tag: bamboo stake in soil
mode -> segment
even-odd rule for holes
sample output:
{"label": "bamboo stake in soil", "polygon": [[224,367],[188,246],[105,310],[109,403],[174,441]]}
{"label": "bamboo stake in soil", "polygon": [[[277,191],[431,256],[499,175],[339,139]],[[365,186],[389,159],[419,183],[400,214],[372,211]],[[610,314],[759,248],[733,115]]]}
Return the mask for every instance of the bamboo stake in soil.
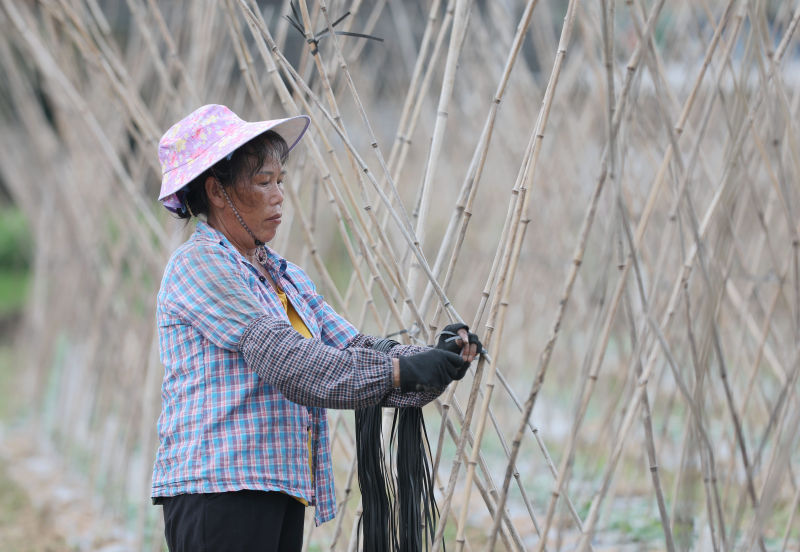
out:
{"label": "bamboo stake in soil", "polygon": [[[490,366],[487,378],[485,394],[478,422],[473,453],[468,469],[466,483],[466,496],[462,509],[456,541],[457,551],[462,547],[472,479],[474,475],[476,451],[480,450],[487,412],[494,387],[496,363],[500,352],[499,345],[501,340],[506,308],[510,299],[512,285],[519,257],[519,252],[525,231],[522,227],[514,237],[510,266],[502,286],[502,297],[498,312],[497,338],[491,345],[491,355],[494,360]],[[571,31],[573,27],[576,2],[570,1],[568,6],[551,76],[548,84],[534,134],[536,137],[530,163],[523,178],[524,182],[532,182],[547,124],[549,114],[563,61],[571,36]],[[531,193],[524,191],[527,187],[520,189],[524,196],[521,201],[520,213],[527,213],[527,207]],[[501,503],[498,511],[502,510],[503,505]]]}

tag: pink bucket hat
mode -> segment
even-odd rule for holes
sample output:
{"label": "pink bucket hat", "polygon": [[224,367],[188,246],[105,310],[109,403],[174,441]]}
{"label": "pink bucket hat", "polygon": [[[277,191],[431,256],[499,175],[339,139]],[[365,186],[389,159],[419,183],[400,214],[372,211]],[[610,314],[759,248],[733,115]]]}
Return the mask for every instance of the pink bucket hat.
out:
{"label": "pink bucket hat", "polygon": [[210,104],[199,108],[170,128],[160,140],[158,151],[162,172],[162,181],[159,199],[169,211],[178,212],[183,208],[182,202],[176,193],[206,170],[250,140],[270,130],[275,131],[285,140],[290,150],[296,145],[309,126],[310,118],[304,115],[281,119],[256,122],[246,122],[241,119],[226,106]]}

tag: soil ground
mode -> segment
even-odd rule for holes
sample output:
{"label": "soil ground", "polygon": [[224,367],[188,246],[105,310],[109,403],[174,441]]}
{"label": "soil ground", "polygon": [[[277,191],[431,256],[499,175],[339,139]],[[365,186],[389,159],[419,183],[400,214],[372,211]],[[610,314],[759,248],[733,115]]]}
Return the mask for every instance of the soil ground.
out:
{"label": "soil ground", "polygon": [[0,315],[0,390],[0,401],[2,405],[0,409],[0,549],[4,552],[58,552],[71,550],[63,539],[56,533],[47,512],[35,507],[24,490],[11,477],[11,459],[3,445],[3,419],[11,416],[16,405],[13,396],[14,383],[11,377],[10,334],[19,322],[19,316],[6,314]]}
{"label": "soil ground", "polygon": [[32,505],[25,492],[10,479],[4,457],[0,459],[0,550],[7,552],[58,552],[72,550],[54,531],[46,513],[38,510]]}
{"label": "soil ground", "polygon": [[22,320],[18,313],[1,313],[0,318],[0,552],[73,552],[79,550],[115,550],[129,549],[124,538],[114,538],[114,527],[109,524],[102,525],[98,522],[103,519],[92,500],[81,491],[80,483],[72,480],[54,453],[30,437],[36,433],[28,428],[20,415],[22,399],[17,392],[18,384],[13,346],[13,335]]}

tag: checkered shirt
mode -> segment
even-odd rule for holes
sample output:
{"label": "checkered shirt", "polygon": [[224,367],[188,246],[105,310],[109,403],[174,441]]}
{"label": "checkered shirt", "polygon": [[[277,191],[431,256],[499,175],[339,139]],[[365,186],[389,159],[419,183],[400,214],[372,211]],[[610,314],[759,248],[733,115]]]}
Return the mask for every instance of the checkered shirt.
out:
{"label": "checkered shirt", "polygon": [[[315,520],[318,525],[334,517],[336,504],[326,408],[356,408],[376,404],[387,406],[421,406],[436,397],[437,393],[402,393],[392,388],[390,358],[425,350],[415,346],[395,346],[389,355],[369,349],[376,338],[361,334],[324,301],[305,272],[267,248],[267,271],[283,290],[314,338],[306,340],[291,327],[286,313],[272,287],[222,234],[201,221],[190,239],[175,251],[166,268],[157,300],[157,321],[161,360],[166,368],[162,388],[162,411],[158,421],[160,444],[155,461],[151,496],[155,498],[181,494],[221,492],[246,489],[284,492],[316,506]],[[311,430],[313,477],[309,465],[308,434]]]}

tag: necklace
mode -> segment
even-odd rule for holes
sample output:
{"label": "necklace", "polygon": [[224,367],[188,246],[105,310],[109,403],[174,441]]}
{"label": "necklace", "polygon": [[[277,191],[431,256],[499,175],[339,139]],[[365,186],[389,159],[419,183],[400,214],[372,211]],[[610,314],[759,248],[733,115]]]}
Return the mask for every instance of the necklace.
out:
{"label": "necklace", "polygon": [[263,244],[261,245],[257,245],[254,255],[257,262],[265,268],[266,268],[267,264],[267,258],[266,249]]}

